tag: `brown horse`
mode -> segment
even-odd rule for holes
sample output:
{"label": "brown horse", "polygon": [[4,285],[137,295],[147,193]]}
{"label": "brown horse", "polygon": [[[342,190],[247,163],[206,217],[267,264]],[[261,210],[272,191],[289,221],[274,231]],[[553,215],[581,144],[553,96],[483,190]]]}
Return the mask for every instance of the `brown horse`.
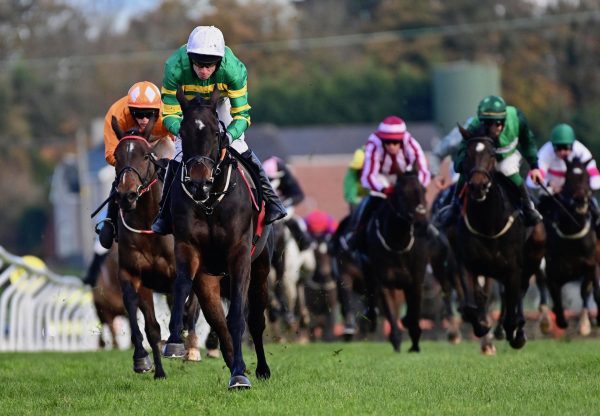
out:
{"label": "brown horse", "polygon": [[453,241],[453,248],[463,269],[464,275],[461,280],[464,292],[463,316],[472,324],[476,337],[484,337],[491,330],[487,318],[487,296],[479,282],[479,275],[496,279],[502,287],[503,326],[508,341],[513,348],[521,348],[527,343],[524,330],[525,320],[523,309],[523,298],[528,287],[530,277],[538,270],[544,251],[543,227],[539,223],[529,236],[520,214],[515,207],[514,194],[511,190],[512,184],[496,168],[495,143],[488,137],[472,137],[466,130],[460,129],[466,141],[466,156],[462,166],[466,176],[464,208],[456,228],[456,237]]}
{"label": "brown horse", "polygon": [[[242,354],[242,337],[247,322],[257,357],[256,377],[260,379],[270,378],[270,370],[266,360],[263,342],[265,323],[264,311],[268,302],[267,280],[269,272],[273,240],[264,238],[270,235],[270,225],[265,228],[260,239],[255,240],[255,230],[260,224],[258,211],[253,208],[254,199],[244,171],[238,166],[239,159],[232,156],[235,151],[225,145],[226,136],[220,130],[216,110],[220,94],[216,86],[208,101],[198,97],[188,101],[182,89],[178,89],[176,96],[181,106],[183,117],[180,130],[182,145],[182,165],[171,188],[170,208],[172,216],[177,264],[177,276],[174,288],[174,301],[169,329],[168,344],[181,344],[181,336],[183,303],[193,287],[208,323],[218,335],[224,360],[231,372],[229,389],[251,388]],[[221,302],[221,288],[231,301],[226,320]],[[259,247],[267,241],[267,246]]]}
{"label": "brown horse", "polygon": [[[172,147],[172,142],[167,137],[151,144],[148,140],[152,128],[151,123],[146,127],[144,135],[124,133],[113,116],[112,126],[120,141],[115,150],[116,188],[116,200],[119,207],[118,236],[118,249],[119,279],[131,329],[131,337],[134,348],[134,372],[146,372],[152,370],[152,363],[142,344],[143,339],[137,321],[137,310],[139,306],[144,316],[146,335],[153,352],[155,372],[154,379],[166,377],[162,364],[159,347],[161,338],[160,326],[155,316],[153,297],[153,291],[170,295],[176,274],[173,237],[154,234],[149,228],[158,212],[161,193],[161,183],[158,178],[158,169],[157,160],[164,155],[159,152],[160,146]],[[200,360],[195,329],[200,310],[196,296],[190,296],[187,303],[186,328],[189,332],[187,358],[196,361]]]}
{"label": "brown horse", "polygon": [[[546,267],[546,280],[553,302],[553,311],[556,316],[556,323],[558,327],[563,329],[567,327],[563,306],[561,289],[567,282],[581,279],[581,295],[583,303],[580,331],[584,336],[589,334],[589,319],[588,302],[592,289],[596,303],[600,305],[600,289],[596,273],[596,252],[597,238],[590,209],[592,193],[589,182],[590,180],[586,165],[592,160],[582,161],[576,158],[572,161],[566,161],[567,168],[564,185],[558,196],[558,201],[551,201],[551,197],[546,197],[540,200],[541,208],[545,214],[544,221],[547,232]],[[558,203],[562,203],[564,210],[559,208]]]}
{"label": "brown horse", "polygon": [[422,290],[428,257],[426,236],[427,228],[425,191],[414,169],[398,175],[392,194],[381,200],[368,222],[366,230],[366,248],[364,252],[367,259],[363,265],[364,275],[374,280],[372,287],[376,290],[370,294],[374,297],[381,295],[383,311],[391,327],[389,338],[395,352],[400,352],[401,333],[398,321],[402,291],[406,302],[406,313],[402,320],[403,326],[408,329],[411,340],[410,352],[420,352],[419,340],[421,335],[420,320],[421,316]]}
{"label": "brown horse", "polygon": [[[110,332],[112,340],[112,346],[115,350],[119,348],[114,319],[119,316],[126,316],[126,311],[124,306],[122,293],[118,277],[118,249],[113,245],[101,267],[96,283],[93,289],[93,300],[99,320],[102,326],[106,325]],[[99,347],[104,348],[107,346],[101,329],[99,340]]]}

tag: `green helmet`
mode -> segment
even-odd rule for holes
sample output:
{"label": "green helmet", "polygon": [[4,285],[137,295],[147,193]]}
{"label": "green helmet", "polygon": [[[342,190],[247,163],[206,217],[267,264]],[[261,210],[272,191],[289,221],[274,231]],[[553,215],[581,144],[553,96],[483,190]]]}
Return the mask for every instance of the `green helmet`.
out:
{"label": "green helmet", "polygon": [[550,140],[553,145],[572,145],[575,140],[575,136],[573,128],[567,124],[563,123],[555,126],[552,131]]}
{"label": "green helmet", "polygon": [[480,120],[504,120],[506,117],[506,103],[500,96],[490,95],[481,100],[478,106],[478,111],[477,115]]}

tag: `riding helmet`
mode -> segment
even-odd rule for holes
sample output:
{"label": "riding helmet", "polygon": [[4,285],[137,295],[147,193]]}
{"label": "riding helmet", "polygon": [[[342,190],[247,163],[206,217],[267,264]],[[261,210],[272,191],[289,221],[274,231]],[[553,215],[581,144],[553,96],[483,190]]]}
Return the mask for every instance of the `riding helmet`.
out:
{"label": "riding helmet", "polygon": [[135,108],[144,108],[160,110],[161,106],[161,96],[160,91],[156,85],[148,81],[141,81],[132,85],[129,90],[127,96],[127,106]]}
{"label": "riding helmet", "polygon": [[479,120],[504,120],[506,117],[506,104],[503,98],[494,95],[490,95],[481,100],[478,106],[478,111],[477,113]]}
{"label": "riding helmet", "polygon": [[551,140],[552,145],[572,145],[575,140],[575,136],[573,128],[569,124],[562,123],[557,125],[552,129],[551,136],[550,142]]}
{"label": "riding helmet", "polygon": [[192,62],[208,64],[214,63],[219,64],[225,53],[225,44],[222,32],[214,26],[198,26],[190,34],[186,47],[187,54]]}

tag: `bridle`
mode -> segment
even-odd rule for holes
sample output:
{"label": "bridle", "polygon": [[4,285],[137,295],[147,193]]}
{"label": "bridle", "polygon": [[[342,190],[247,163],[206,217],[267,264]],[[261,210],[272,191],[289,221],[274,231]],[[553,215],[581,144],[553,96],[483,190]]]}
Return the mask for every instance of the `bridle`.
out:
{"label": "bridle", "polygon": [[[135,173],[141,183],[136,189],[136,200],[140,198],[145,192],[148,192],[153,185],[158,182],[158,177],[152,178],[152,177],[156,170],[151,170],[151,165],[153,165],[157,158],[154,153],[150,152],[145,154],[145,158],[150,161],[143,176],[139,170],[132,166],[127,165],[119,171],[116,177],[116,181],[119,182],[127,172],[131,172]],[[128,140],[140,140],[150,146],[145,138],[138,136],[130,135],[121,138],[121,142]],[[129,148],[126,152],[129,153]]]}
{"label": "bridle", "polygon": [[[479,166],[475,166],[469,171],[467,179],[467,183],[470,183],[471,179],[474,174],[478,173],[484,176],[487,180],[485,184],[481,190],[481,195],[479,198],[475,198],[475,201],[480,202],[485,201],[493,183],[493,179],[490,171]],[[467,144],[472,143],[488,143],[494,147],[494,142],[491,138],[485,137],[478,137],[474,138],[468,139]],[[496,157],[494,153],[492,153],[492,157]]]}

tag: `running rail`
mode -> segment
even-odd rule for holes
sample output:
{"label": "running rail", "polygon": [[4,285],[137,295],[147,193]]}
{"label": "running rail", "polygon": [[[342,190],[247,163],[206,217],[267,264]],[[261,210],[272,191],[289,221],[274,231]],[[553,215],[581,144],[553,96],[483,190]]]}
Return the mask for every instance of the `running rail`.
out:
{"label": "running rail", "polygon": [[82,284],[81,279],[74,276],[60,276],[47,269],[34,266],[24,258],[12,255],[0,246],[0,351],[88,351],[97,350],[101,327],[95,311],[90,288]]}

